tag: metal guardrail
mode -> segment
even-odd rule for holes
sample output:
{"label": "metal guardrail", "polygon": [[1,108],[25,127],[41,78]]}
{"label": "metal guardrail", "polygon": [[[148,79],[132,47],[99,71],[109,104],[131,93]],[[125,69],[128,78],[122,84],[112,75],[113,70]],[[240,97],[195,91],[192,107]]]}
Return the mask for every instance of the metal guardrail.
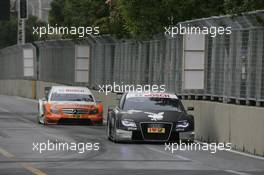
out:
{"label": "metal guardrail", "polygon": [[[183,89],[184,82],[183,75],[184,64],[183,59],[184,55],[183,36],[179,35],[173,38],[165,37],[161,37],[148,41],[120,40],[116,40],[108,36],[92,37],[76,42],[67,40],[40,42],[34,43],[38,52],[34,63],[38,63],[36,72],[39,75],[31,77],[39,80],[76,85],[84,85],[94,88],[98,88],[98,85],[117,83],[118,84],[165,84],[167,90],[176,92],[184,98],[190,98],[216,100],[220,100],[226,102],[241,103],[263,105],[264,97],[264,11],[251,12],[251,13],[234,16],[229,16],[215,17],[184,22],[179,24],[193,26],[205,26],[209,27],[214,26],[232,26],[232,35],[218,35],[213,38],[209,36],[205,35],[204,82],[204,88],[199,90],[193,89]],[[28,44],[24,46],[11,46],[0,51],[0,67],[1,71],[0,76],[1,79],[15,78],[24,78],[22,73],[21,62],[21,52],[22,47],[34,47]],[[76,69],[81,71],[82,65],[76,61],[77,56],[82,61],[82,55],[88,59],[87,68],[89,75],[80,74],[81,78],[88,81],[76,82]],[[80,47],[90,49],[87,52],[77,49]],[[78,52],[83,52],[80,57]]]}

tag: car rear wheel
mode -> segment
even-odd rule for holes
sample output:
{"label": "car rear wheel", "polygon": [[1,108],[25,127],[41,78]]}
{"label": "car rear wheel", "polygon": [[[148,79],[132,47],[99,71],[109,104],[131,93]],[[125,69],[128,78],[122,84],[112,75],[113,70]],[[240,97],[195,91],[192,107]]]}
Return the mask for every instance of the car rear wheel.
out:
{"label": "car rear wheel", "polygon": [[111,124],[108,120],[107,125],[107,134],[108,140],[112,141],[111,128]]}
{"label": "car rear wheel", "polygon": [[114,120],[114,127],[112,126],[111,121],[108,121],[108,136],[109,134],[108,139],[116,143],[120,142],[119,141],[116,136],[116,128],[115,125],[116,127],[115,122]]}
{"label": "car rear wheel", "polygon": [[[112,139],[114,143],[118,143],[121,141],[117,139],[116,132],[116,125],[114,121],[114,127],[111,131]],[[113,132],[112,133],[112,131],[113,131]]]}
{"label": "car rear wheel", "polygon": [[103,125],[103,120],[102,120],[98,122],[95,124],[101,126]]}

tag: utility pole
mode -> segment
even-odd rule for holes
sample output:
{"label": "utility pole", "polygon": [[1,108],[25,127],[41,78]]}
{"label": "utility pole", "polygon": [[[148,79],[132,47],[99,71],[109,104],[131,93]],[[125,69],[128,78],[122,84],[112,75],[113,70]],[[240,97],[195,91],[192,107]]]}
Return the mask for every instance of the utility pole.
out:
{"label": "utility pole", "polygon": [[17,43],[18,45],[22,45],[25,44],[25,21],[27,20],[28,16],[28,0],[18,0],[18,28]]}

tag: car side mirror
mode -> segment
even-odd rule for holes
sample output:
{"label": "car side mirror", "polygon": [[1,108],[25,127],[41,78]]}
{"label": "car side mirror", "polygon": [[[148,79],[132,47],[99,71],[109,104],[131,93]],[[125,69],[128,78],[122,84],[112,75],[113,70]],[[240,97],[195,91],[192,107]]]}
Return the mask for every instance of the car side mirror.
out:
{"label": "car side mirror", "polygon": [[38,101],[41,101],[42,105],[43,104],[47,103],[47,99],[45,98],[43,98]]}
{"label": "car side mirror", "polygon": [[98,104],[102,103],[102,100],[97,100],[95,101],[97,105]]}
{"label": "car side mirror", "polygon": [[48,99],[48,96],[51,89],[51,87],[45,87],[44,92],[45,94],[45,98]]}
{"label": "car side mirror", "polygon": [[194,107],[187,107],[187,111],[194,111]]}
{"label": "car side mirror", "polygon": [[116,100],[119,101],[120,101],[123,95],[124,94],[119,92],[117,93],[116,94]]}
{"label": "car side mirror", "polygon": [[109,112],[113,111],[115,107],[113,106],[108,106],[108,112]]}

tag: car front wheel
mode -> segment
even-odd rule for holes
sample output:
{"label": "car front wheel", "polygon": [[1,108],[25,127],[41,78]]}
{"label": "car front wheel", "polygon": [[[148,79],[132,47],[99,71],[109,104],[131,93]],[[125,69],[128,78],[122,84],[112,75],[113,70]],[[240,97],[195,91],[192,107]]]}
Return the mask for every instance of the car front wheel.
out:
{"label": "car front wheel", "polygon": [[38,123],[44,125],[45,125],[45,116],[43,115],[39,115],[38,118]]}

